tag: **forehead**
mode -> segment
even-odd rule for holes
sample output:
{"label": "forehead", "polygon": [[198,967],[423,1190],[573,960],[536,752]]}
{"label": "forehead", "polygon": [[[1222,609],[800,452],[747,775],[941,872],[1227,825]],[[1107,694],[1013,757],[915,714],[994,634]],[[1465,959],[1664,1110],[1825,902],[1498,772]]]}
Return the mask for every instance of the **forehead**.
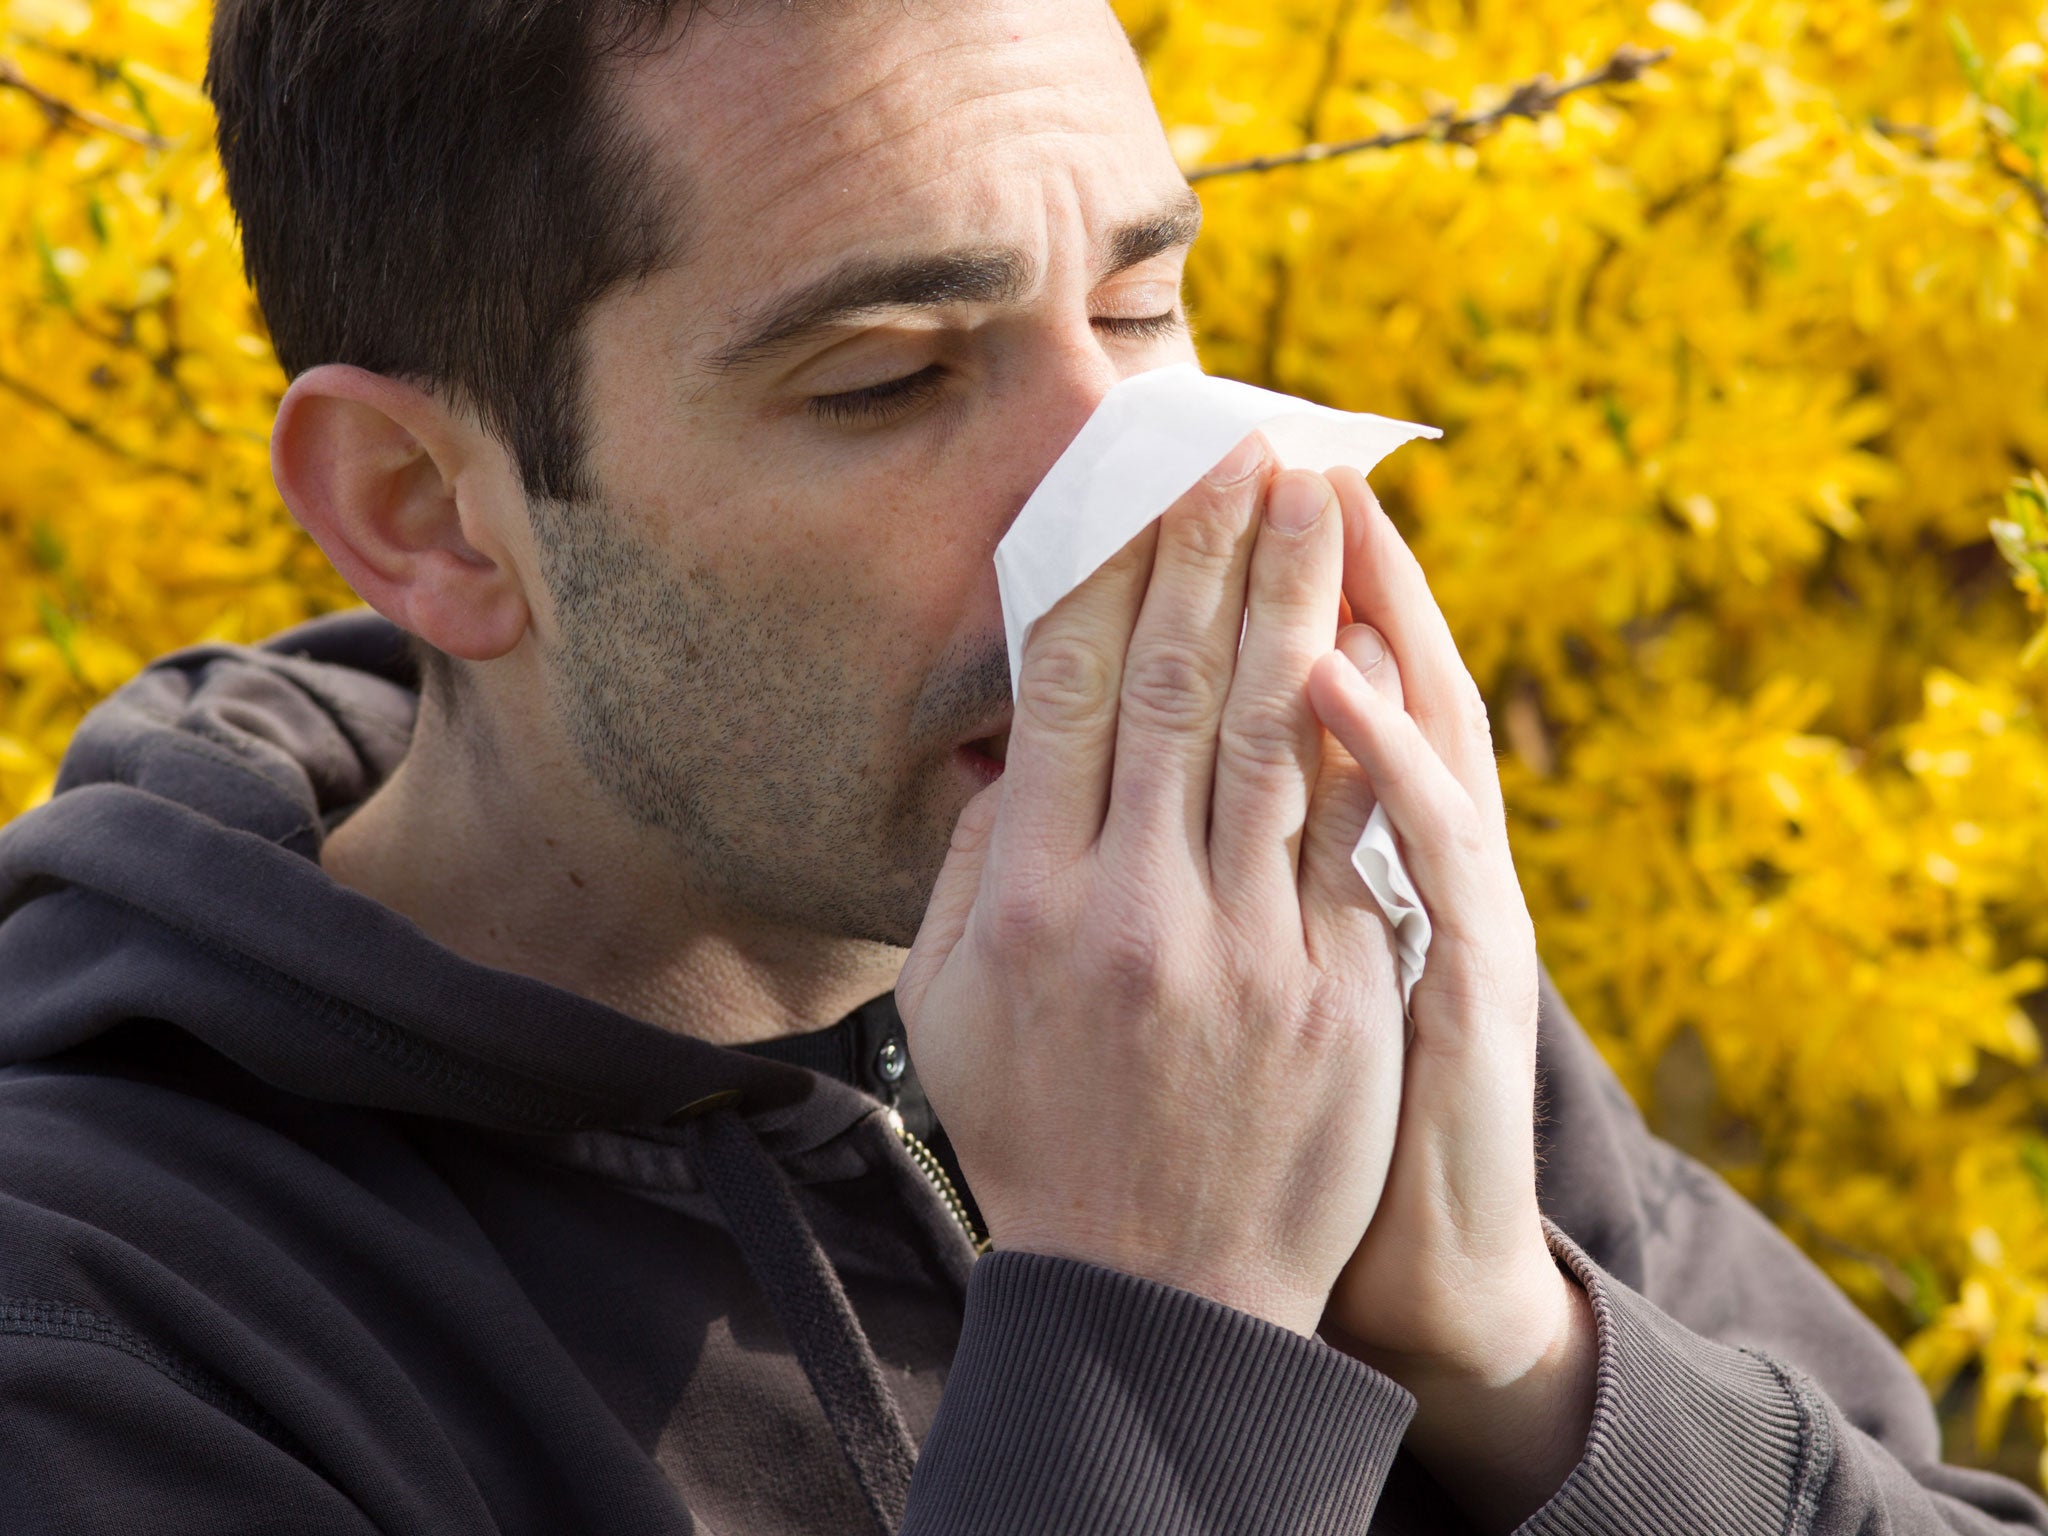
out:
{"label": "forehead", "polygon": [[1076,219],[1089,237],[1183,187],[1138,67],[1114,15],[1103,0],[882,0],[696,18],[675,46],[628,61],[616,82],[629,124],[652,145],[658,166],[682,188],[684,265],[713,287],[739,286],[751,292],[857,255],[887,255],[951,244],[1007,243],[1040,255]]}

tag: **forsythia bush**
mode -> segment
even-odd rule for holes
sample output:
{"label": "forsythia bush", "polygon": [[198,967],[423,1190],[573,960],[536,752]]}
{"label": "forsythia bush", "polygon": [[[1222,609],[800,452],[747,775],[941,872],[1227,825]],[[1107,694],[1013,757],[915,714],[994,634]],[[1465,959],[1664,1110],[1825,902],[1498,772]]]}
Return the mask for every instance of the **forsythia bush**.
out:
{"label": "forsythia bush", "polygon": [[199,0],[0,0],[0,817],[41,796],[80,712],[161,650],[203,639],[252,640],[350,596],[281,507],[268,473],[267,428],[283,385],[246,283],[212,140],[212,114],[200,90],[209,6]]}
{"label": "forsythia bush", "polygon": [[[1157,0],[1121,0],[1179,155],[1191,170],[1430,121],[1441,129],[1402,147],[1201,180],[1209,221],[1190,293],[1210,369],[1447,429],[1393,457],[1374,480],[1412,538],[1495,711],[1518,857],[1549,966],[1660,1131],[1712,1162],[1786,1228],[1904,1345],[1958,1430],[1953,1452],[2032,1472],[2048,1405],[2048,1093],[2036,1025],[2048,984],[2048,668],[2029,665],[2047,574],[2048,337],[2048,12],[2031,0]],[[80,711],[156,652],[200,638],[253,639],[348,596],[276,504],[263,441],[280,382],[243,282],[199,92],[206,7],[195,0],[0,0],[0,818],[42,796]],[[1670,52],[1633,81],[1580,90],[1491,132],[1440,128],[1534,78],[1596,71],[1624,44]]]}

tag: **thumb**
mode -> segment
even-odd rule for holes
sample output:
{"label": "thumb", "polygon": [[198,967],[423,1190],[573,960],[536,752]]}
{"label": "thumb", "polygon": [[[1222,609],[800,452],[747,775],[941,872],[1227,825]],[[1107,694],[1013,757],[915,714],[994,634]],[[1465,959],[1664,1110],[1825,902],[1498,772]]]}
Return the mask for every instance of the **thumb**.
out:
{"label": "thumb", "polygon": [[1367,624],[1355,623],[1344,628],[1337,636],[1336,647],[1363,674],[1376,690],[1397,706],[1404,704],[1404,690],[1400,672],[1379,632]]}
{"label": "thumb", "polygon": [[955,824],[947,858],[936,882],[920,928],[897,981],[896,996],[907,1026],[921,1006],[922,998],[959,941],[976,898],[1001,801],[1001,778],[968,801]]}

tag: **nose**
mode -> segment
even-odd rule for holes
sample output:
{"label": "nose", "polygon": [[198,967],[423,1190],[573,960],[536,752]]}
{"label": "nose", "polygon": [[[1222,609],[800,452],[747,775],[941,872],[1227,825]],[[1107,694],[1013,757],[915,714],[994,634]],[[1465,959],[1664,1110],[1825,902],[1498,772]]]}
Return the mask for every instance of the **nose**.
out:
{"label": "nose", "polygon": [[1091,331],[1050,351],[1039,367],[1033,369],[1027,387],[1019,392],[1010,443],[1012,480],[1006,515],[996,537],[1006,532],[1034,490],[1110,390],[1124,375]]}

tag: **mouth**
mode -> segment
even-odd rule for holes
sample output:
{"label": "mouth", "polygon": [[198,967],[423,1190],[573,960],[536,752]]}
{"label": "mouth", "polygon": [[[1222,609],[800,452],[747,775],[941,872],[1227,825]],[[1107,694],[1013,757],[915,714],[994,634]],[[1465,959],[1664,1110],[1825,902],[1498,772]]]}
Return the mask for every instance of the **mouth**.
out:
{"label": "mouth", "polygon": [[987,736],[964,743],[958,750],[970,763],[987,778],[999,775],[1006,761],[1011,727],[1006,723],[1001,729]]}

